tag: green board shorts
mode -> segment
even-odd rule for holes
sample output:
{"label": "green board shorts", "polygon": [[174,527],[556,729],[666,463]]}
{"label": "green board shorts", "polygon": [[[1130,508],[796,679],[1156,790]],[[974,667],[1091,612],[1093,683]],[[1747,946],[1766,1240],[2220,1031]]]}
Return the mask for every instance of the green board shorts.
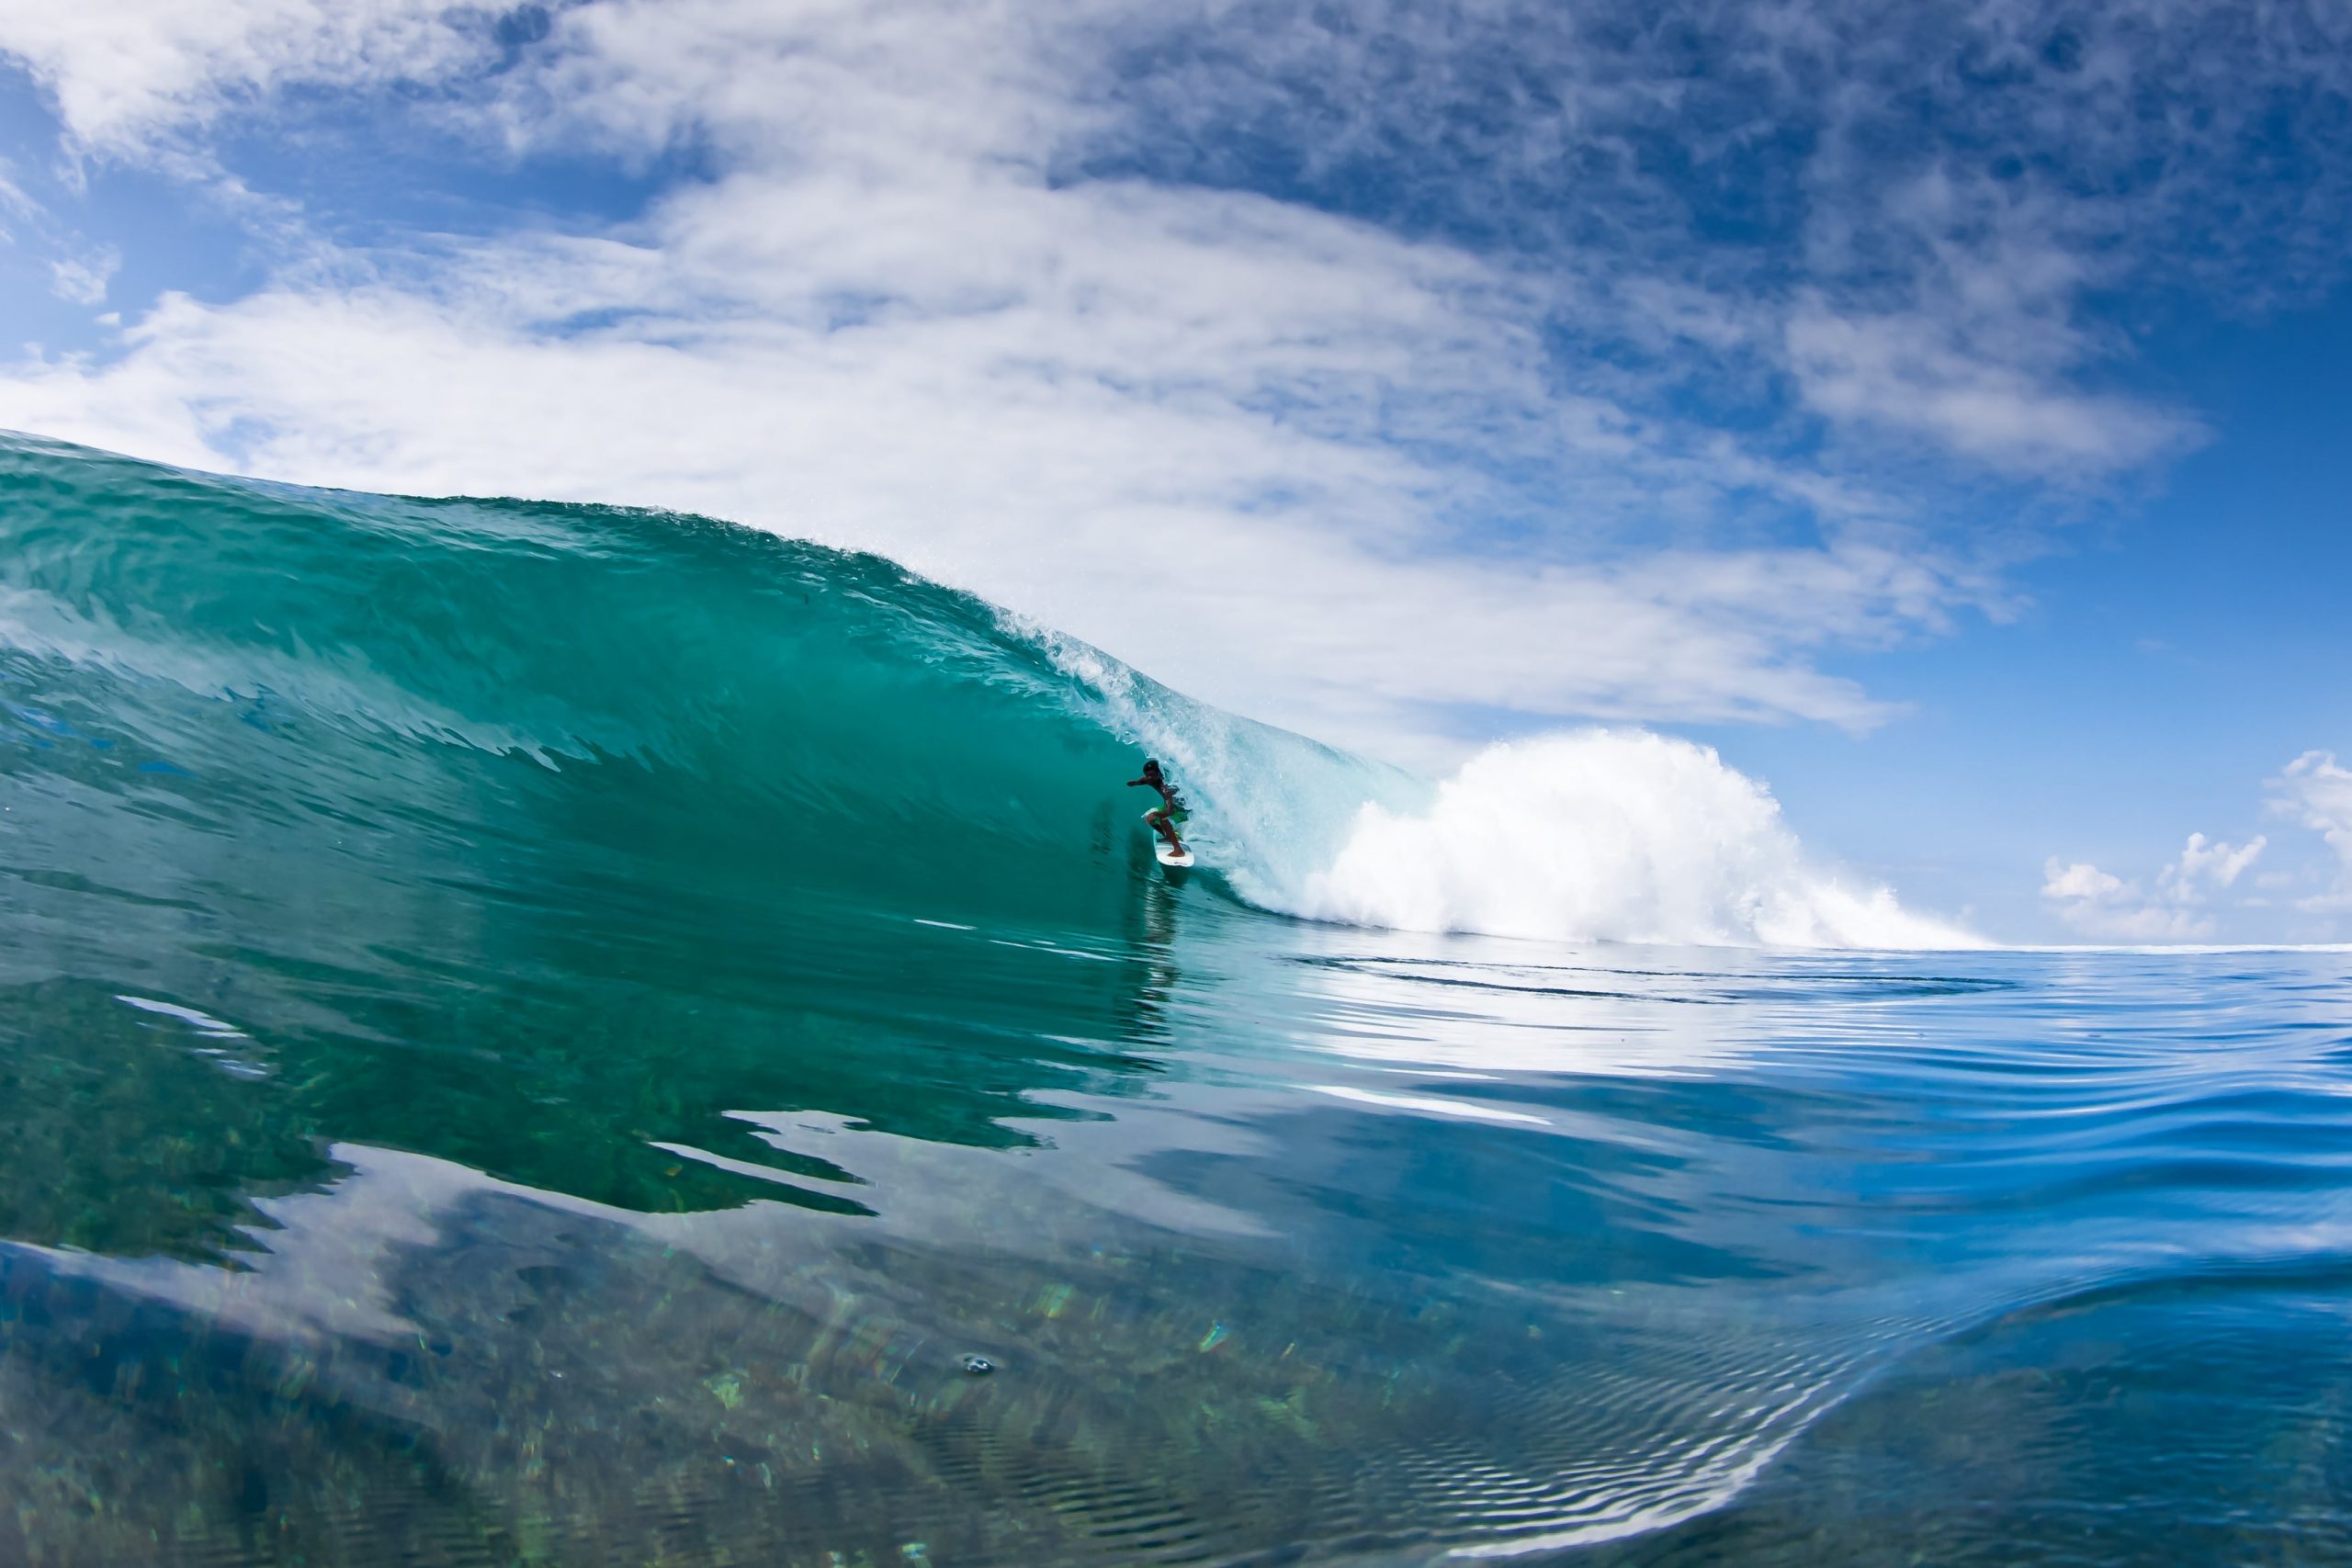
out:
{"label": "green board shorts", "polygon": [[1160,807],[1155,808],[1155,813],[1162,813],[1171,824],[1181,823],[1189,819],[1189,811],[1181,802],[1171,803],[1164,803]]}

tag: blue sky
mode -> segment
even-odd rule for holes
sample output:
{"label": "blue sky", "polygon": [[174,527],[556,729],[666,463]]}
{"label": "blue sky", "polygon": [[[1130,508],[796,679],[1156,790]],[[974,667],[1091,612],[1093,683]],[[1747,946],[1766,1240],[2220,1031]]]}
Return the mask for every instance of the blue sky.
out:
{"label": "blue sky", "polygon": [[[2352,337],[2343,243],[2352,199],[2352,22],[2297,5],[1520,5],[1475,0],[955,6],[926,0],[604,0],[499,10],[415,0],[116,0],[0,15],[0,423],[184,463],[378,490],[497,491],[680,506],[888,553],[1091,640],[1209,700],[1436,769],[1487,741],[1600,720],[1700,738],[1773,788],[1809,847],[2007,940],[2322,941],[2352,939],[2352,638],[2336,606],[2352,561],[2337,423]],[[1138,542],[1182,540],[1173,574]]]}

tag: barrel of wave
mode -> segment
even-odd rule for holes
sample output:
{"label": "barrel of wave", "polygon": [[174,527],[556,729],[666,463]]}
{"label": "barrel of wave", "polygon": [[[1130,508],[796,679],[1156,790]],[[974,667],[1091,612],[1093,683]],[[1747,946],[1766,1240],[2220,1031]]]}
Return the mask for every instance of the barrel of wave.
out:
{"label": "barrel of wave", "polygon": [[1712,749],[1644,731],[1591,729],[1496,745],[1474,757],[1418,811],[1365,805],[1329,863],[1306,880],[1291,910],[1311,918],[1383,928],[1466,931],[1555,941],[1845,948],[1937,949],[1985,945],[1962,928],[1905,909],[1887,887],[1859,885],[1810,863],[1767,788],[1725,765]]}
{"label": "barrel of wave", "polygon": [[[1070,637],[1008,615],[1007,631],[1035,645],[1085,695],[1079,707],[1092,723],[1132,746],[1136,767],[1147,756],[1159,759],[1193,813],[1183,830],[1186,842],[1232,891],[1250,903],[1282,912],[1297,912],[1308,884],[1346,845],[1359,812],[1372,806],[1400,813],[1427,806],[1430,784],[1405,771],[1198,701]],[[1149,806],[1136,791],[1136,813]]]}

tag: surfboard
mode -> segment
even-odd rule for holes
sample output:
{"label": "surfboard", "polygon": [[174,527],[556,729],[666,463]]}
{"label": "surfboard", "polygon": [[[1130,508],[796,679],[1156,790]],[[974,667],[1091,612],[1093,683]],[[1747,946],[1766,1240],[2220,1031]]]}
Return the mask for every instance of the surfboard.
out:
{"label": "surfboard", "polygon": [[[1155,857],[1163,867],[1172,871],[1188,870],[1195,864],[1194,857],[1189,850],[1180,852],[1176,852],[1153,829],[1153,846]],[[1144,817],[1148,824],[1151,814],[1147,812]]]}

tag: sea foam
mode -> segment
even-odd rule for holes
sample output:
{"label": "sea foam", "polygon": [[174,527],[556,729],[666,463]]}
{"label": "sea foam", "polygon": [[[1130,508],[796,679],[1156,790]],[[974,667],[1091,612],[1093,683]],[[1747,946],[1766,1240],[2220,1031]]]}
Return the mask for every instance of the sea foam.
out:
{"label": "sea foam", "polygon": [[1726,765],[1712,749],[1646,731],[1592,729],[1491,746],[1439,785],[1425,810],[1402,812],[1375,802],[1362,807],[1344,847],[1299,889],[1292,912],[1351,924],[1555,940],[1823,947],[1947,948],[1985,945],[1959,927],[1905,910],[1887,887],[1855,885],[1810,863],[1766,787]]}

